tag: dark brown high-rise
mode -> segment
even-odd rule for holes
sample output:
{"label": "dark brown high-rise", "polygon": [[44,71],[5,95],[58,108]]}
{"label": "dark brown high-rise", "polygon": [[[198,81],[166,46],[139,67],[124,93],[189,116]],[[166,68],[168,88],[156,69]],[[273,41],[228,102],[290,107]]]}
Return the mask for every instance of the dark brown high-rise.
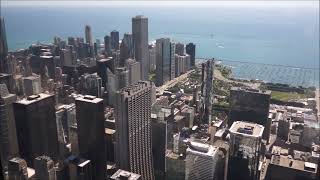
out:
{"label": "dark brown high-rise", "polygon": [[33,95],[14,103],[14,112],[15,116],[17,133],[20,156],[26,160],[29,166],[33,167],[33,162],[36,157],[44,155],[52,157],[54,160],[57,159],[58,153],[58,143],[57,128],[55,112],[55,100],[54,95],[45,94]]}
{"label": "dark brown high-rise", "polygon": [[186,53],[190,55],[190,65],[191,67],[195,66],[195,57],[196,49],[196,45],[192,43],[190,43],[186,45]]}
{"label": "dark brown high-rise", "polygon": [[132,18],[132,33],[134,49],[134,54],[136,61],[140,62],[141,68],[141,79],[144,80],[148,80],[149,65],[149,61],[148,50],[149,52],[148,45],[148,18],[143,16],[137,16]]}
{"label": "dark brown high-rise", "polygon": [[106,178],[105,174],[106,170],[106,159],[104,141],[105,134],[104,123],[105,118],[104,117],[104,108],[103,99],[97,98],[95,96],[91,96],[85,95],[87,96],[80,97],[76,99],[76,112],[77,124],[78,140],[80,157],[85,158],[91,161],[92,165],[92,179],[97,180],[105,180]]}

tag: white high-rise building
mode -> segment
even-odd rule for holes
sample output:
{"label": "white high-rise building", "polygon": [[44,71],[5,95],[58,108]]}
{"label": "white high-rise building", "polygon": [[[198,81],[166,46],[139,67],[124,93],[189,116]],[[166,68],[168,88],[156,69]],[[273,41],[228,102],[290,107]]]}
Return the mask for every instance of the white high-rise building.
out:
{"label": "white high-rise building", "polygon": [[228,172],[229,176],[228,179],[232,180],[245,179],[250,179],[254,180],[259,179],[259,164],[262,148],[262,135],[264,130],[264,126],[254,123],[242,121],[235,121],[229,129],[230,133],[230,147],[229,168]]}
{"label": "white high-rise building", "polygon": [[219,148],[214,146],[198,142],[190,142],[188,148],[186,152],[186,171],[185,180],[215,180],[216,173],[216,168],[219,161]]}
{"label": "white high-rise building", "polygon": [[149,81],[141,81],[117,91],[116,96],[115,110],[116,124],[116,162],[118,167],[125,170],[136,173],[141,175],[141,180],[153,180],[154,176],[152,158],[151,133],[151,113],[152,99],[154,87],[153,83]]}
{"label": "white high-rise building", "polygon": [[93,41],[91,27],[88,25],[86,25],[85,28],[85,35],[86,43],[87,43],[91,46],[93,46]]}

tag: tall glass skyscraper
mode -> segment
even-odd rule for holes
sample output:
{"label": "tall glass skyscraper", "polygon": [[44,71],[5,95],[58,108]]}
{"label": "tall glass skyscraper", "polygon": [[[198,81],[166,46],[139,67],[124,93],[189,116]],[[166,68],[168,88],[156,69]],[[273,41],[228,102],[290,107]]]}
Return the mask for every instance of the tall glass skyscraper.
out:
{"label": "tall glass skyscraper", "polygon": [[202,102],[201,109],[201,119],[203,123],[210,124],[212,120],[212,108],[214,96],[213,88],[214,78],[214,68],[215,64],[214,59],[212,59],[202,64],[202,82],[201,89],[202,99],[201,104]]}
{"label": "tall glass skyscraper", "polygon": [[132,18],[132,34],[133,38],[134,50],[135,59],[140,62],[141,66],[141,74],[142,80],[148,80],[149,65],[149,61],[148,56],[149,58],[148,47],[148,18],[140,15]]}
{"label": "tall glass skyscraper", "polygon": [[92,36],[91,27],[88,25],[86,25],[85,28],[85,35],[86,43],[87,43],[91,46],[93,46],[93,40]]}
{"label": "tall glass skyscraper", "polygon": [[3,69],[5,65],[4,64],[4,58],[7,56],[8,50],[6,35],[5,26],[4,18],[0,17],[0,72],[1,72],[5,69]]}
{"label": "tall glass skyscraper", "polygon": [[195,66],[195,51],[196,45],[192,43],[190,43],[186,45],[186,53],[190,55],[190,65],[191,67]]}
{"label": "tall glass skyscraper", "polygon": [[115,30],[110,33],[111,43],[111,49],[114,50],[119,50],[119,32]]}
{"label": "tall glass skyscraper", "polygon": [[124,66],[125,62],[125,60],[129,58],[133,58],[134,56],[133,42],[132,38],[132,34],[128,33],[125,33],[120,46],[120,65],[123,66]]}
{"label": "tall glass skyscraper", "polygon": [[160,86],[164,84],[165,82],[169,81],[175,77],[175,61],[174,57],[175,51],[175,44],[171,43],[169,38],[162,38],[156,40],[156,86]]}

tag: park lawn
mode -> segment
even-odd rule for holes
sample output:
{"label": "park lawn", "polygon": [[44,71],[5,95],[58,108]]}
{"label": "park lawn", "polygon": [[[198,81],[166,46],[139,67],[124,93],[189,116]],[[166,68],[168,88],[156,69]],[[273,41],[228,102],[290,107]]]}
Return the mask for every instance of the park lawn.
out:
{"label": "park lawn", "polygon": [[302,94],[294,92],[286,92],[276,91],[272,91],[271,96],[272,99],[283,101],[297,100],[300,99],[307,98],[307,94]]}

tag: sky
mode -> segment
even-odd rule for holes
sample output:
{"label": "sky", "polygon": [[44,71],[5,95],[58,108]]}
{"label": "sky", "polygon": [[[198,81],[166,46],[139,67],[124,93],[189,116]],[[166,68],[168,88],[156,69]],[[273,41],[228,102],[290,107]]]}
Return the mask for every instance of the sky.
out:
{"label": "sky", "polygon": [[178,7],[185,6],[224,6],[247,7],[264,7],[262,8],[271,7],[286,7],[295,8],[310,7],[319,8],[319,1],[308,1],[310,0],[302,1],[295,1],[297,0],[289,1],[276,0],[266,1],[260,1],[256,0],[246,1],[241,1],[239,0],[235,1],[229,0],[225,1],[221,1],[209,0],[205,1],[187,0],[188,1],[178,0],[173,1],[167,0],[148,0],[150,1],[142,0],[137,1],[133,0],[120,1],[114,0],[107,0],[89,1],[81,0],[83,1],[75,0],[69,0],[65,1],[59,0],[55,1],[35,0],[37,1],[23,0],[1,0],[1,7],[14,6],[74,6],[134,6],[180,6]]}

